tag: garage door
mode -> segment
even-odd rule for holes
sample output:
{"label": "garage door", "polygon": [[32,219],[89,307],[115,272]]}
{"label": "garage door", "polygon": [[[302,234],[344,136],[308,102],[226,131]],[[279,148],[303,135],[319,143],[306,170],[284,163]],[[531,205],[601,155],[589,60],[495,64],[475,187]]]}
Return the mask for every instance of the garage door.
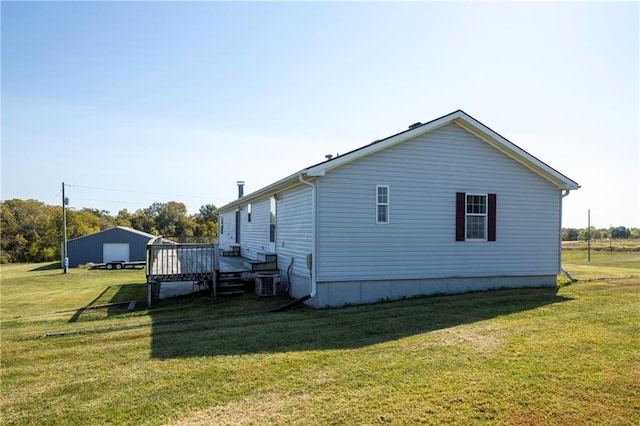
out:
{"label": "garage door", "polygon": [[103,243],[103,261],[105,263],[117,260],[128,261],[130,260],[129,255],[129,243]]}

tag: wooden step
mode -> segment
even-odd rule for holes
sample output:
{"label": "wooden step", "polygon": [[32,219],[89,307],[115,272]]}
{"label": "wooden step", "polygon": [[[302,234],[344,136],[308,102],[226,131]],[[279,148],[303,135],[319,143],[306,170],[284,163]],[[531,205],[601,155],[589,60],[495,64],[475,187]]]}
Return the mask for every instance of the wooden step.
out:
{"label": "wooden step", "polygon": [[220,290],[217,292],[217,296],[241,296],[245,294],[244,290]]}
{"label": "wooden step", "polygon": [[231,245],[230,250],[225,250],[221,249],[219,250],[220,256],[227,257],[239,257],[241,254],[241,250],[240,246],[232,246]]}
{"label": "wooden step", "polygon": [[244,288],[244,282],[242,276],[242,272],[219,272],[217,278],[217,289],[216,294],[219,296],[228,296],[241,295],[245,293]]}
{"label": "wooden step", "polygon": [[277,262],[277,255],[274,253],[258,252],[257,255],[257,260],[263,262]]}
{"label": "wooden step", "polygon": [[232,283],[219,283],[217,293],[217,295],[223,296],[234,295],[241,295],[245,293],[244,288],[244,284],[241,282],[236,282]]}
{"label": "wooden step", "polygon": [[239,271],[235,271],[237,272],[218,272],[217,276],[219,280],[225,278],[223,279],[229,278],[229,279],[233,278],[238,279],[242,279],[242,276],[243,272]]}
{"label": "wooden step", "polygon": [[277,265],[276,262],[264,262],[257,260],[245,260],[245,266],[250,272],[267,271],[277,269]]}

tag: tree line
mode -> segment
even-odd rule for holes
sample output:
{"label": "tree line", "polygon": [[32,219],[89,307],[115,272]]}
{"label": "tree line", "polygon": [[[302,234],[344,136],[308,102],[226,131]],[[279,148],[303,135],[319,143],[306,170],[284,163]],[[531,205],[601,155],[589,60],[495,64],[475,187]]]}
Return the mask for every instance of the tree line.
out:
{"label": "tree line", "polygon": [[595,227],[585,228],[563,228],[562,233],[562,241],[585,241],[589,239],[617,239],[640,238],[640,228],[627,228],[623,226],[616,226],[618,227],[602,228],[599,229]]}
{"label": "tree line", "polygon": [[[114,216],[105,210],[87,208],[66,210],[66,218],[67,238],[70,239],[90,234],[116,226],[123,226],[156,235],[161,235],[179,242],[196,241],[214,241],[217,237],[217,223],[216,206],[211,204],[202,205],[196,214],[188,215],[186,205],[180,202],[172,201],[165,203],[155,202],[148,207],[131,213],[126,209],[121,210]],[[0,263],[39,262],[54,261],[61,259],[61,244],[63,240],[62,206],[51,206],[37,200],[12,199],[0,202]]]}

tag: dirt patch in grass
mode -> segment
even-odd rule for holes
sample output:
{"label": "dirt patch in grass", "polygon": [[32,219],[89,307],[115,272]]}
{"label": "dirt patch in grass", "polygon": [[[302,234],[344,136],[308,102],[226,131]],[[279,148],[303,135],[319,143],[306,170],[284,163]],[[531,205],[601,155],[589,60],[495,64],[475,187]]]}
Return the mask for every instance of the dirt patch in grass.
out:
{"label": "dirt patch in grass", "polygon": [[245,425],[290,424],[296,420],[299,422],[302,418],[295,416],[292,410],[285,409],[294,405],[296,399],[301,400],[307,399],[306,395],[290,395],[273,392],[249,395],[224,405],[219,405],[197,413],[172,424],[176,426],[200,426],[218,425],[222,426]]}

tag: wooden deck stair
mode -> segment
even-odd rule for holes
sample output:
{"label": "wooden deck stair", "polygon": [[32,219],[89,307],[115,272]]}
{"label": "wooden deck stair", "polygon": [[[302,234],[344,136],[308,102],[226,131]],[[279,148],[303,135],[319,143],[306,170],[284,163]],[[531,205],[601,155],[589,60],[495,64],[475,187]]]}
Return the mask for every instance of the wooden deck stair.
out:
{"label": "wooden deck stair", "polygon": [[221,256],[230,257],[239,257],[240,255],[240,246],[232,246],[231,245],[230,250],[220,250],[220,254]]}
{"label": "wooden deck stair", "polygon": [[[234,264],[229,265],[217,271],[216,280],[216,290],[215,295],[220,296],[226,296],[241,295],[245,293],[245,284],[247,285],[246,291],[251,291],[251,281],[245,282],[246,274],[250,274],[258,272],[273,271],[277,271],[277,255],[272,253],[257,253],[257,260],[240,259],[234,260]],[[220,252],[221,256],[236,258],[240,256],[231,253],[235,250],[230,250],[226,255]],[[239,250],[234,251],[239,254]]]}
{"label": "wooden deck stair", "polygon": [[245,265],[250,272],[272,271],[277,269],[277,255],[272,253],[257,253],[258,260],[245,260]]}
{"label": "wooden deck stair", "polygon": [[242,276],[242,272],[218,272],[217,287],[216,295],[221,296],[227,296],[240,295],[244,294],[244,284]]}

